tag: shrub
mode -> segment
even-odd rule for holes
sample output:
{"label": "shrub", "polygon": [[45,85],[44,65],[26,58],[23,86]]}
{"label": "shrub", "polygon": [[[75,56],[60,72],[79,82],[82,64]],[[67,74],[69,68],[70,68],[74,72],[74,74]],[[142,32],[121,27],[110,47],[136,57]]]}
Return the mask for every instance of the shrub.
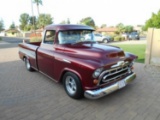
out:
{"label": "shrub", "polygon": [[125,40],[125,37],[121,37],[121,40]]}
{"label": "shrub", "polygon": [[41,33],[32,33],[30,36],[30,38],[35,37],[41,37],[42,36]]}
{"label": "shrub", "polygon": [[114,34],[112,35],[110,35],[112,41],[114,41],[114,38],[117,36]]}
{"label": "shrub", "polygon": [[2,40],[1,36],[0,38],[0,42]]}
{"label": "shrub", "polygon": [[115,36],[114,39],[114,41],[121,41],[125,40],[125,37],[119,36]]}
{"label": "shrub", "polygon": [[113,32],[117,35],[119,35],[121,33],[118,31]]}
{"label": "shrub", "polygon": [[41,42],[42,40],[42,38],[40,37],[32,37],[31,39],[30,37],[30,42]]}
{"label": "shrub", "polygon": [[32,33],[30,36],[30,42],[41,42],[42,41],[42,37],[40,33]]}
{"label": "shrub", "polygon": [[115,38],[114,36],[114,41],[121,41],[122,37],[121,39],[121,36],[116,36]]}

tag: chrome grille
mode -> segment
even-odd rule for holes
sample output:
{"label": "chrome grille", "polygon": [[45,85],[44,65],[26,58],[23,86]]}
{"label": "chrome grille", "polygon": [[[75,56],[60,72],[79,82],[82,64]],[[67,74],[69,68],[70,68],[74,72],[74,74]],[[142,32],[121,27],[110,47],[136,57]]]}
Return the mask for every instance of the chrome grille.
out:
{"label": "chrome grille", "polygon": [[130,67],[129,64],[125,64],[125,65],[114,68],[107,70],[103,71],[99,77],[99,82],[100,80],[99,84],[102,84],[111,82],[116,80],[125,76],[129,73],[130,73],[131,69],[130,71]]}

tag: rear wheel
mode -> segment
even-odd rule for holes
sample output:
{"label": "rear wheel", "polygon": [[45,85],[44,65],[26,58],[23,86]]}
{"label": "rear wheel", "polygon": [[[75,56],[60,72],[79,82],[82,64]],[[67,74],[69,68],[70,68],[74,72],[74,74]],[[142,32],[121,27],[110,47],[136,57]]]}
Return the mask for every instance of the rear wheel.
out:
{"label": "rear wheel", "polygon": [[64,88],[66,92],[71,98],[78,99],[83,98],[83,91],[81,83],[77,75],[73,73],[69,72],[68,72],[64,75],[63,80],[63,82]]}
{"label": "rear wheel", "polygon": [[31,68],[31,67],[30,63],[28,59],[29,58],[24,58],[26,69],[29,71],[33,71],[35,69]]}

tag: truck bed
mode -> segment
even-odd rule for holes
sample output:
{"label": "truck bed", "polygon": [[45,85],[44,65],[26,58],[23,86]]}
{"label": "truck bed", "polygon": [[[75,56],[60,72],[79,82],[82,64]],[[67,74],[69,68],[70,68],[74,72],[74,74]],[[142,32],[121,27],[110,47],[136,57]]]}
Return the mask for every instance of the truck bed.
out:
{"label": "truck bed", "polygon": [[25,42],[21,43],[17,46],[19,46],[19,55],[20,59],[25,60],[23,59],[27,57],[30,61],[30,63],[34,66],[31,66],[35,69],[38,69],[37,62],[37,58],[36,60],[37,56],[37,53],[36,52],[39,47],[41,43],[42,42],[34,42],[30,43]]}

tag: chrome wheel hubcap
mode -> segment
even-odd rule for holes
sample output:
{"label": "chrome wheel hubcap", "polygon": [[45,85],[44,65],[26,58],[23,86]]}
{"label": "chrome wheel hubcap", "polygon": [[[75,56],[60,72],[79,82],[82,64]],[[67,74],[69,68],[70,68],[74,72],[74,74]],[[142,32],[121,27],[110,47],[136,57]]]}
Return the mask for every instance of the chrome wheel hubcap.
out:
{"label": "chrome wheel hubcap", "polygon": [[28,59],[26,59],[26,63],[27,69],[30,69],[30,64]]}
{"label": "chrome wheel hubcap", "polygon": [[67,76],[66,79],[66,88],[68,92],[72,95],[75,94],[77,89],[75,81],[73,77],[69,76]]}

